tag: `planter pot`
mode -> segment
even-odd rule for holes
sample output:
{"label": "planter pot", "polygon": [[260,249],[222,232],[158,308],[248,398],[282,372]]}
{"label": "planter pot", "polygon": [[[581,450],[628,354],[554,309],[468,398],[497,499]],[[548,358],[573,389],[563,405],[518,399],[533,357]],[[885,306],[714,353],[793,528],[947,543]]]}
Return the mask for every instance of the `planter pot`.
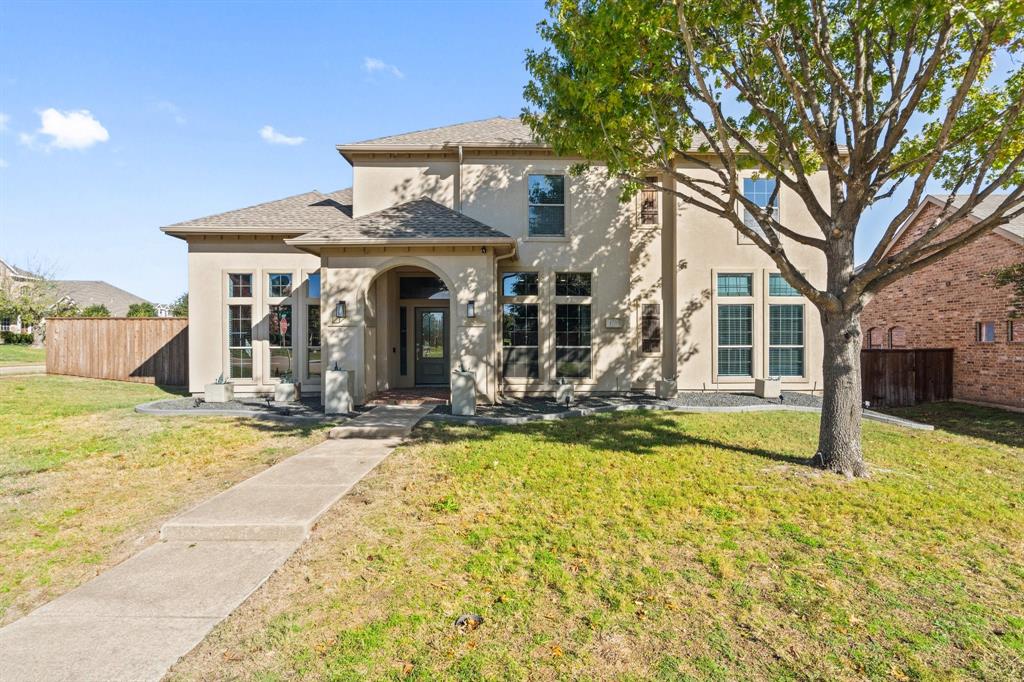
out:
{"label": "planter pot", "polygon": [[324,406],[326,414],[346,414],[352,412],[354,408],[354,403],[352,391],[352,372],[344,369],[329,369],[325,371],[324,384]]}
{"label": "planter pot", "polygon": [[563,405],[570,405],[575,402],[575,385],[570,383],[566,383],[557,385],[555,391],[555,399],[558,404]]}
{"label": "planter pot", "polygon": [[671,399],[676,397],[678,391],[677,386],[677,381],[675,380],[664,379],[656,382],[655,392],[658,399]]}
{"label": "planter pot", "polygon": [[293,402],[299,399],[299,384],[286,384],[282,383],[276,385],[274,389],[274,402]]}
{"label": "planter pot", "polygon": [[455,370],[453,374],[451,385],[451,406],[452,414],[464,416],[474,416],[476,411],[476,388],[475,373],[470,371]]}
{"label": "planter pot", "polygon": [[227,383],[214,383],[210,384],[206,384],[204,388],[204,401],[210,403],[226,403],[234,400],[234,389],[233,384]]}
{"label": "planter pot", "polygon": [[755,379],[755,396],[766,399],[778,399],[781,394],[781,381],[778,379]]}

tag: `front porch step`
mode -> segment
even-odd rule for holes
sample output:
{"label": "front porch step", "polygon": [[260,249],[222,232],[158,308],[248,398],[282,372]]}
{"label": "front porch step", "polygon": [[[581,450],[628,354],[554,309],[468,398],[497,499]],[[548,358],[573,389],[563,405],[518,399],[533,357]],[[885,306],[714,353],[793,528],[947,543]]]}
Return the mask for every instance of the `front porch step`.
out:
{"label": "front porch step", "polygon": [[382,405],[376,407],[367,413],[344,425],[332,428],[328,434],[328,439],[401,439],[408,435],[419,420],[431,411],[432,407],[428,405],[412,405],[408,406],[392,405]]}

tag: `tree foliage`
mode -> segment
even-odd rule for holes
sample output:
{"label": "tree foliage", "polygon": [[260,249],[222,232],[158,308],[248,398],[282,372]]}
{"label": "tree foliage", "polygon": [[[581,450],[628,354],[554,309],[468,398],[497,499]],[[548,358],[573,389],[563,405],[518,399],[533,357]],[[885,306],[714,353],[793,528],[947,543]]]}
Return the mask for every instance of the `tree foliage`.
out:
{"label": "tree foliage", "polygon": [[178,297],[170,306],[170,315],[177,317],[188,317],[188,293],[186,292]]}
{"label": "tree foliage", "polygon": [[1011,317],[1018,319],[1024,317],[1024,263],[1019,263],[999,270],[994,273],[994,280],[997,287],[1010,287],[1013,293]]}
{"label": "tree foliage", "polygon": [[109,309],[103,304],[93,304],[85,308],[80,312],[80,316],[85,317],[95,317],[99,318],[111,316]]}
{"label": "tree foliage", "polygon": [[[598,160],[636,189],[654,167],[678,182],[661,188],[724,219],[769,255],[789,282],[824,310],[860,309],[866,295],[935,260],[1021,212],[1024,118],[1021,114],[1024,79],[1020,65],[1024,3],[1019,0],[949,2],[894,0],[781,0],[773,2],[684,0],[569,0],[548,3],[552,18],[539,26],[548,47],[526,55],[532,79],[525,89],[525,120],[560,153]],[[938,180],[951,193],[967,193],[970,199],[956,206],[951,201],[922,236],[899,254],[885,255],[881,246],[855,274],[852,241],[865,210],[909,184],[909,195],[884,232],[883,245],[918,206],[930,181]],[[752,169],[799,195],[819,230],[803,235],[742,195],[742,175]],[[794,242],[836,253],[828,286],[813,287],[789,261],[787,248]],[[949,229],[983,200],[1001,192],[1008,194],[992,215],[954,238]],[[813,190],[811,176],[820,169],[828,174],[827,202]],[[744,212],[756,217],[757,228],[743,223]]]}
{"label": "tree foliage", "polygon": [[127,317],[133,318],[146,317],[157,317],[157,311],[154,305],[149,302],[131,304],[127,312]]}
{"label": "tree foliage", "polygon": [[[523,118],[559,155],[581,157],[579,167],[599,162],[624,182],[626,196],[647,184],[719,218],[705,222],[707,229],[735,229],[764,252],[790,284],[818,308],[824,335],[824,391],[818,455],[825,467],[857,476],[866,472],[860,449],[859,315],[874,294],[897,279],[933,263],[1024,212],[1024,59],[1024,0],[607,0],[549,0],[550,19],[538,26],[546,47],[526,53],[530,75]],[[943,186],[948,198],[913,242],[895,253],[885,248],[935,184]],[[891,201],[895,211],[868,260],[857,268],[853,246],[865,212],[878,202]],[[764,205],[743,195],[743,180],[751,176],[775,179],[773,194]],[[792,254],[815,249],[827,267],[824,279],[812,281]],[[780,214],[771,209],[781,192],[803,205]],[[983,219],[964,221],[981,203],[985,208]],[[792,223],[787,216],[809,216],[812,227]],[[648,183],[653,170],[660,180]]]}

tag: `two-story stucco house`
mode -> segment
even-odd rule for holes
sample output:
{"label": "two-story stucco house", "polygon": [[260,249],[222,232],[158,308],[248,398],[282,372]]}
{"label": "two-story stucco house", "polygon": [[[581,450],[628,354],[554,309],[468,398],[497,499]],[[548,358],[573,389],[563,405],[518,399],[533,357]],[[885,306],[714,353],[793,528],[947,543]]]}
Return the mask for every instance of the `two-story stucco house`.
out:
{"label": "two-story stucco house", "polygon": [[[598,166],[576,176],[568,172],[575,159],[558,158],[517,119],[495,118],[337,146],[341,156],[353,166],[353,187],[329,193],[312,192],[165,227],[163,231],[188,242],[190,387],[195,393],[222,374],[238,394],[268,392],[285,376],[301,383],[303,393],[322,391],[324,370],[335,367],[350,370],[357,404],[387,390],[449,385],[453,370],[461,366],[474,372],[479,399],[492,402],[511,395],[550,394],[559,382],[574,382],[577,392],[650,391],[661,378],[676,376],[680,390],[752,390],[754,377],[781,376],[787,390],[821,389],[821,332],[815,308],[789,288],[766,255],[742,240],[727,222],[660,192],[647,191],[631,202],[621,202],[620,185]],[[777,207],[785,224],[810,233],[815,228],[797,197],[781,191]],[[825,262],[814,250],[789,242],[786,247],[814,283],[822,284]],[[750,178],[743,191],[768,201],[772,181]],[[826,179],[816,179],[827,202]]]}

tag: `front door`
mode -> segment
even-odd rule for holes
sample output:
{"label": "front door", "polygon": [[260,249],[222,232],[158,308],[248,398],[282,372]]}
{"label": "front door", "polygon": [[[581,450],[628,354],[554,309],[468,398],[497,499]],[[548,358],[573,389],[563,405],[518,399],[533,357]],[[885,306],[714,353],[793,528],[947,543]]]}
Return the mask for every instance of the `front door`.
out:
{"label": "front door", "polygon": [[415,325],[415,354],[414,363],[415,381],[417,385],[448,385],[449,378],[448,308],[416,308]]}

